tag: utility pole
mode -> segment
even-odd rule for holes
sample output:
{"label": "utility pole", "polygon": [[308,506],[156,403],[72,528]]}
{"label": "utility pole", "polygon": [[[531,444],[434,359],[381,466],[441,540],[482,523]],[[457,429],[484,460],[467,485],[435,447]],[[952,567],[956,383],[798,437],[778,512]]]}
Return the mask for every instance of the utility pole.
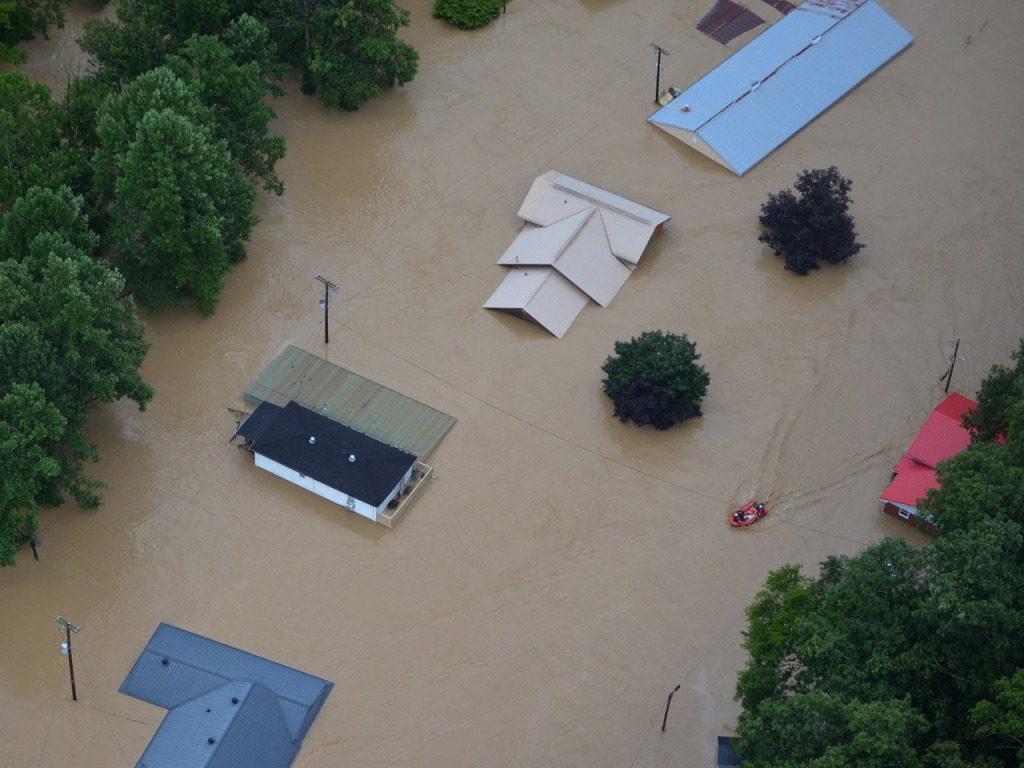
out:
{"label": "utility pole", "polygon": [[315,279],[324,284],[324,298],[321,302],[324,312],[324,342],[326,346],[329,342],[329,328],[328,324],[329,314],[329,290],[337,291],[340,287],[324,277],[320,273],[316,273]]}
{"label": "utility pole", "polygon": [[953,353],[948,361],[950,366],[947,372],[940,378],[940,383],[944,378],[946,382],[945,389],[945,393],[948,393],[952,375],[957,361],[966,361],[966,357],[958,356],[958,350],[960,341],[959,337],[949,343],[953,346]]}
{"label": "utility pole", "polygon": [[66,641],[62,644],[61,649],[62,655],[66,655],[68,659],[72,694],[73,701],[77,701],[77,693],[73,666],[73,662],[71,642],[71,633],[73,632],[77,634],[81,629],[59,615],[56,619],[57,623],[65,630],[66,636]]}
{"label": "utility pole", "polygon": [[649,44],[651,48],[657,51],[656,91],[655,94],[655,103],[659,103],[660,91],[660,81],[661,61],[662,55],[669,56],[670,52],[664,49],[655,42]]}
{"label": "utility pole", "polygon": [[675,687],[668,695],[665,712],[664,714],[662,728],[661,727],[662,732],[665,732],[667,723],[667,719],[672,698],[675,692],[679,691],[681,684]]}

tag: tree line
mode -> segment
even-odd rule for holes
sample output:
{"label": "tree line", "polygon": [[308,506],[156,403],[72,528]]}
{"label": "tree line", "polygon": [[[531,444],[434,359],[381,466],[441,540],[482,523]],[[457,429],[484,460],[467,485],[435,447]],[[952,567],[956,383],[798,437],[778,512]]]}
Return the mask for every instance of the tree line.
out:
{"label": "tree line", "polygon": [[833,768],[863,766],[901,766],[905,768],[991,768],[1020,765],[1024,757],[1024,552],[1024,343],[1022,339],[1010,366],[994,365],[977,394],[978,406],[964,420],[973,438],[968,449],[938,465],[939,489],[931,490],[921,504],[939,532],[936,538],[921,549],[891,537],[852,557],[829,557],[813,579],[791,565],[772,572],[748,611],[744,645],[749,658],[737,681],[736,695],[743,709],[738,726],[743,764],[760,768]]}
{"label": "tree line", "polygon": [[[144,409],[154,392],[139,374],[148,346],[134,302],[153,314],[173,305],[191,305],[206,315],[213,312],[227,272],[245,256],[245,244],[258,220],[253,210],[259,189],[282,195],[276,164],[285,154],[284,138],[269,134],[274,115],[267,98],[281,94],[282,77],[290,66],[302,69],[304,87],[330,106],[350,110],[415,75],[418,55],[395,35],[410,17],[387,0],[194,0],[120,0],[116,19],[87,21],[79,44],[92,57],[91,71],[71,81],[62,100],[18,72],[0,73],[0,565],[12,565],[18,548],[35,533],[39,509],[72,498],[85,509],[98,505],[100,485],[84,468],[99,457],[85,435],[89,403],[127,397]],[[0,60],[23,62],[17,43],[63,23],[63,4],[49,0],[16,0],[0,4]]]}

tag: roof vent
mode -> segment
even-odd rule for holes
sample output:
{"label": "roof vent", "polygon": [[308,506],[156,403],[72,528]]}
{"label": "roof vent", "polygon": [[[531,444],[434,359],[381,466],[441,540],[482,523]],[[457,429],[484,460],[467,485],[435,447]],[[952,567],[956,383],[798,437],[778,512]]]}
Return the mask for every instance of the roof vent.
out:
{"label": "roof vent", "polygon": [[231,702],[231,703],[236,705],[239,703],[239,699],[236,697],[232,697]]}
{"label": "roof vent", "polygon": [[169,665],[169,659],[165,658],[164,657],[161,661],[161,664],[166,667],[167,666]]}
{"label": "roof vent", "polygon": [[820,34],[817,34],[811,41],[811,45],[816,45],[820,43],[822,38]]}
{"label": "roof vent", "polygon": [[310,436],[309,439],[309,444],[313,445],[314,443],[315,445],[316,440],[315,436]]}
{"label": "roof vent", "polygon": [[357,460],[355,454],[350,454],[348,458],[349,463],[353,463]]}
{"label": "roof vent", "polygon": [[208,737],[208,744],[212,745],[215,744],[215,739],[212,737]]}
{"label": "roof vent", "polygon": [[750,87],[751,91],[753,91],[759,88],[761,84],[761,80],[753,80]]}
{"label": "roof vent", "polygon": [[681,110],[682,112],[686,113],[691,111],[691,108],[689,104],[684,104]]}

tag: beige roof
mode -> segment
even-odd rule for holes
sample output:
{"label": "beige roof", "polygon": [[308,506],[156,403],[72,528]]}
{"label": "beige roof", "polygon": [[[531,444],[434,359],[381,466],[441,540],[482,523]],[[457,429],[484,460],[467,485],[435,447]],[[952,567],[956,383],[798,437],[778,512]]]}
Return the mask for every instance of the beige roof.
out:
{"label": "beige roof", "polygon": [[550,267],[536,266],[515,268],[508,271],[503,281],[484,304],[485,308],[505,311],[524,316],[540,325],[558,338],[562,337],[588,302],[588,296]]}
{"label": "beige roof", "polygon": [[518,213],[524,220],[540,226],[549,226],[580,212],[597,207],[602,213],[612,251],[617,257],[635,265],[658,227],[671,219],[669,215],[564,174],[551,170],[536,179]]}
{"label": "beige roof", "polygon": [[[515,240],[497,262],[501,265],[532,268],[517,276],[511,273],[485,304],[485,308],[517,311],[533,319],[560,338],[589,298],[606,307],[625,283],[652,237],[670,216],[556,171],[549,171],[535,180],[517,214],[527,222]],[[554,305],[557,300],[568,301],[567,306],[558,310]],[[570,292],[564,283],[576,289]]]}

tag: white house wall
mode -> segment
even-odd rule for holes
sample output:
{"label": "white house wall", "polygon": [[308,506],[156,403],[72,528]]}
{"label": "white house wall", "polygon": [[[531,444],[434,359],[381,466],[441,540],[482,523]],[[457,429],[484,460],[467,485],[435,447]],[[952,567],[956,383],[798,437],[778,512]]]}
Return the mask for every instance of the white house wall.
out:
{"label": "white house wall", "polygon": [[385,508],[411,478],[413,467],[407,472],[385,500],[380,507],[375,507],[365,502],[324,484],[257,453],[255,457],[255,465],[338,505],[376,522],[378,513]]}

